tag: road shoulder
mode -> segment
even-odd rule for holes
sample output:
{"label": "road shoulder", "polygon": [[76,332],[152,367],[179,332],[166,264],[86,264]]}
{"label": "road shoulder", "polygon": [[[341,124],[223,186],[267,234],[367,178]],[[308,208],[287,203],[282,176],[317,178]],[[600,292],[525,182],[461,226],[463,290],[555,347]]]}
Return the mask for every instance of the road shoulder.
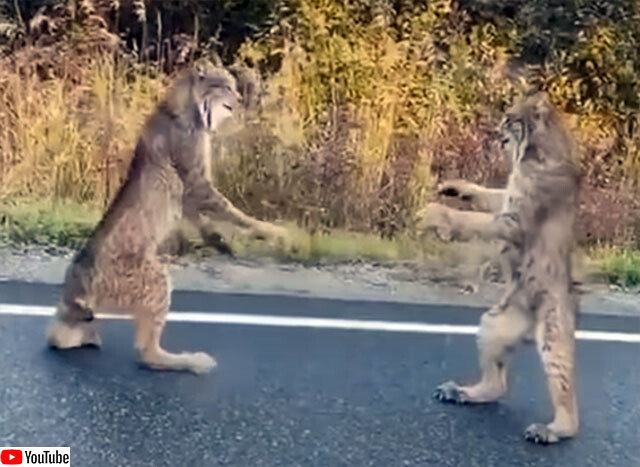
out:
{"label": "road shoulder", "polygon": [[[489,306],[499,298],[503,288],[501,284],[479,280],[469,273],[469,267],[457,269],[451,267],[438,269],[431,266],[406,263],[392,265],[359,261],[331,264],[283,263],[267,259],[255,260],[236,260],[223,257],[202,258],[184,257],[173,261],[169,267],[174,289],[213,292],[265,295],[282,295],[353,300],[363,300],[423,304],[444,304],[481,307]],[[63,281],[65,268],[71,259],[71,252],[51,254],[42,248],[33,247],[19,251],[14,249],[0,249],[0,279],[59,284]],[[586,313],[634,316],[640,315],[640,294],[611,289],[603,284],[582,285],[581,310]]]}

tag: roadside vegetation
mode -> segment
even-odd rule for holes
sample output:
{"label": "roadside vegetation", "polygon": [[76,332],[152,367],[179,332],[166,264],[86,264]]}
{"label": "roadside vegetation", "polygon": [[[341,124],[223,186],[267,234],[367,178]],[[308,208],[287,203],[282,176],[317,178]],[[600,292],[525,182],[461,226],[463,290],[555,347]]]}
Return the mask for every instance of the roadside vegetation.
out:
{"label": "roadside vegetation", "polygon": [[[412,230],[412,217],[433,195],[433,186],[440,178],[463,177],[481,183],[502,184],[506,170],[491,134],[504,107],[530,87],[544,88],[563,111],[580,144],[584,178],[580,241],[609,281],[626,285],[640,282],[638,187],[640,179],[640,1],[579,1],[355,0],[226,0],[126,1],[104,0],[0,0],[0,238],[14,243],[49,242],[75,248],[118,190],[140,127],[176,72],[201,56],[226,65],[241,64],[254,69],[261,78],[262,98],[243,126],[214,143],[214,177],[219,187],[238,207],[255,216],[287,223],[295,233],[296,251],[278,253],[292,259],[361,257],[378,260],[421,259],[444,247],[419,239]],[[241,255],[264,254],[265,246],[236,236],[232,243]]]}
{"label": "roadside vegetation", "polygon": [[592,258],[598,269],[606,280],[613,284],[624,287],[632,286],[640,284],[640,250],[622,247],[608,246],[603,247],[597,247],[592,250]]}

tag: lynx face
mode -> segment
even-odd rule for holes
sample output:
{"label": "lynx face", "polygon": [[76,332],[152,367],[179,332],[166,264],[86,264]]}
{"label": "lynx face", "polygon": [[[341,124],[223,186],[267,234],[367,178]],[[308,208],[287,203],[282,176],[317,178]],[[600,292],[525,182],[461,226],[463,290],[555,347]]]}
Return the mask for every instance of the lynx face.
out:
{"label": "lynx face", "polygon": [[197,109],[203,126],[207,131],[214,132],[222,123],[233,115],[234,110],[240,104],[241,98],[235,90],[235,82],[231,76],[221,71],[215,70],[204,72],[197,72],[193,78],[194,82],[194,97],[197,103]]}

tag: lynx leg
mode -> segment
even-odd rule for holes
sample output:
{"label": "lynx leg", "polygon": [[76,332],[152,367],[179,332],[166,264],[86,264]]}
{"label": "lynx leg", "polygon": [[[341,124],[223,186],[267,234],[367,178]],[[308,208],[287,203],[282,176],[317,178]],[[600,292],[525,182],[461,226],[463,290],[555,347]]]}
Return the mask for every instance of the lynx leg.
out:
{"label": "lynx leg", "polygon": [[477,339],[480,365],[482,374],[480,381],[474,385],[468,386],[460,386],[451,380],[439,386],[434,393],[434,397],[442,402],[467,403],[483,403],[495,401],[507,392],[507,380],[508,358],[511,349],[519,343],[531,328],[533,320],[526,315],[526,310],[514,305],[508,305],[504,307],[496,306],[483,314]]}
{"label": "lynx leg", "polygon": [[502,207],[505,189],[497,189],[487,188],[465,180],[456,179],[442,182],[437,188],[438,194],[450,197],[456,197],[469,203],[473,210],[487,212],[498,212]]}
{"label": "lynx leg", "polygon": [[557,442],[561,439],[576,436],[579,426],[579,420],[574,371],[575,347],[574,331],[575,327],[575,317],[574,310],[555,301],[550,300],[545,302],[540,310],[540,315],[536,328],[536,342],[546,375],[550,396],[554,411],[554,418],[552,422],[546,425],[538,423],[530,425],[525,432],[525,439],[535,443],[546,444]]}
{"label": "lynx leg", "polygon": [[46,333],[47,341],[50,347],[58,349],[68,349],[88,346],[101,347],[102,343],[93,314],[93,311],[77,302],[71,305],[62,300],[58,306],[56,314]]}
{"label": "lynx leg", "polygon": [[216,361],[210,356],[203,352],[190,353],[186,352],[180,353],[171,353],[163,349],[160,344],[161,336],[165,325],[170,303],[170,293],[166,273],[154,267],[155,271],[145,273],[151,275],[149,285],[150,292],[144,299],[144,303],[133,307],[135,315],[137,329],[135,346],[142,363],[150,368],[157,370],[190,371],[197,374],[201,374],[209,372],[217,366]]}

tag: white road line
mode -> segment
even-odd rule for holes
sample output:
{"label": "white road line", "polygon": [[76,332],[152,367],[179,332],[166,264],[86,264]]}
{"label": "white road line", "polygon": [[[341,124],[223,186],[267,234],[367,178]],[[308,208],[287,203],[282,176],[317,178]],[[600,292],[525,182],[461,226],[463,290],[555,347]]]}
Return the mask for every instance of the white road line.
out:
{"label": "white road line", "polygon": [[[231,324],[285,327],[294,327],[372,331],[441,334],[474,335],[479,327],[471,325],[436,324],[417,322],[397,322],[391,321],[306,317],[204,312],[171,312],[168,317],[168,321],[179,322]],[[577,330],[576,338],[582,340],[632,343],[640,343],[640,334],[585,330]],[[0,304],[0,315],[33,316],[52,316],[55,310],[53,307],[8,304]],[[128,314],[98,314],[97,317],[103,319],[132,319]]]}

